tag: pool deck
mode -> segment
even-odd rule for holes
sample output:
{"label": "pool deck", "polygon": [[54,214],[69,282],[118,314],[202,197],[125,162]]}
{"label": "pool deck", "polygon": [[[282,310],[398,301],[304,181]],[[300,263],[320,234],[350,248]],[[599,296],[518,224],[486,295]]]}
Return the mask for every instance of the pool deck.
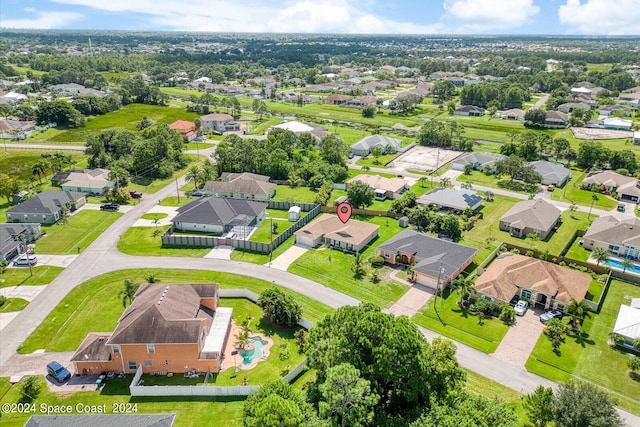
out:
{"label": "pool deck", "polygon": [[[241,354],[242,349],[237,348],[235,345],[237,340],[236,337],[241,331],[243,329],[232,321],[232,324],[224,351],[224,355],[221,364],[221,371],[238,366],[239,369],[244,370],[249,370],[255,367],[259,363],[267,358],[274,343],[272,339],[261,333],[252,333],[249,337],[259,337],[268,343],[263,347],[263,356],[259,359],[255,360],[249,365],[245,365],[243,362],[243,358]],[[238,350],[238,353],[235,357],[231,353]],[[234,357],[237,363],[234,363]]]}
{"label": "pool deck", "polygon": [[[600,265],[602,266],[604,265],[616,270],[631,274],[640,275],[640,264],[634,261],[634,267],[631,269],[627,268],[625,272],[623,267],[615,265],[611,266],[606,262],[601,262]],[[619,263],[623,262],[621,258],[614,256],[611,256],[610,259]],[[597,265],[597,261],[591,255],[588,259],[588,262]]]}

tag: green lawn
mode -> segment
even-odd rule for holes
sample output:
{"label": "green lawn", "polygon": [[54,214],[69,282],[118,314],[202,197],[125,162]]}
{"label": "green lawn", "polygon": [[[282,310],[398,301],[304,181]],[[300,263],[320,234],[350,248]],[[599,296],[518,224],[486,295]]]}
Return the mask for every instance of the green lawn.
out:
{"label": "green lawn", "polygon": [[[381,270],[381,282],[373,283],[368,276],[357,278],[351,270],[353,255],[338,250],[323,248],[322,246],[317,249],[308,251],[294,262],[289,268],[289,272],[308,278],[363,301],[375,303],[381,307],[387,307],[396,301],[408,290],[407,286],[386,280],[384,276],[388,269]],[[383,217],[368,217],[356,215],[354,219],[369,222],[380,226],[378,236],[362,253],[365,260],[375,253],[375,248],[398,233],[402,230],[394,219]]]}
{"label": "green lawn", "polygon": [[[137,269],[117,271],[93,278],[73,289],[56,307],[25,341],[18,352],[26,355],[40,348],[50,352],[65,351],[74,351],[90,331],[110,331],[114,329],[120,316],[124,310],[119,292],[122,288],[124,279],[130,278],[137,283],[145,282],[148,275],[152,273],[161,284],[203,283],[218,283],[221,288],[246,288],[257,294],[274,285],[272,283],[249,277],[212,271],[161,269]],[[283,291],[293,296],[303,306],[303,317],[315,322],[321,319],[332,311],[329,307],[308,297],[283,288]]]}
{"label": "green lawn", "polygon": [[[377,175],[388,178],[392,178],[396,177],[396,175],[391,173],[387,173],[371,171],[366,171],[358,169],[350,168],[349,167],[348,174],[346,181],[358,175],[362,174],[373,175]],[[383,167],[382,164],[381,166],[377,166],[379,167]]]}
{"label": "green lawn", "polygon": [[285,185],[276,185],[275,190],[275,195],[272,200],[279,201],[293,202],[304,203],[314,203],[315,201],[317,192],[309,187],[293,187]]}
{"label": "green lawn", "polygon": [[[489,354],[495,351],[509,328],[497,318],[488,318],[480,325],[476,314],[460,308],[457,303],[461,296],[446,288],[441,297],[433,298],[411,319],[417,324],[472,347]],[[434,305],[436,304],[442,323],[438,318]]]}
{"label": "green lawn", "polygon": [[[52,153],[52,150],[40,150],[8,149],[1,151],[0,158],[0,173],[4,173],[15,179],[26,182],[28,185],[31,178],[35,178],[32,185],[37,186],[41,183],[48,183],[48,179],[53,173],[51,169],[46,170],[47,177],[42,177],[34,176],[32,170],[32,165],[44,158],[40,154],[47,153]],[[65,151],[65,154],[69,154],[72,158],[73,164],[77,166],[77,163],[82,161],[84,157],[83,153],[78,151]],[[6,199],[4,195],[2,199]]]}
{"label": "green lawn", "polygon": [[129,104],[116,111],[92,118],[83,127],[66,130],[55,135],[48,141],[53,142],[65,142],[86,141],[88,137],[96,134],[103,130],[116,127],[125,128],[131,130],[136,130],[136,126],[144,117],[148,117],[155,123],[164,123],[169,124],[179,119],[186,120],[193,120],[198,116],[196,113],[188,112],[181,108],[146,105],[147,104]]}
{"label": "green lawn", "polygon": [[[249,240],[259,242],[269,243],[271,239],[277,237],[281,233],[289,228],[294,223],[287,220],[288,212],[283,210],[274,210],[268,209],[268,215],[252,234]],[[271,223],[278,228],[275,234],[271,232]],[[269,217],[274,218],[273,221],[269,221]],[[306,215],[308,212],[300,212]]]}
{"label": "green lawn", "polygon": [[496,398],[505,401],[517,414],[520,426],[530,426],[528,418],[522,406],[522,399],[523,395],[519,392],[478,374],[472,371],[467,370],[467,387],[475,393],[491,399]]}
{"label": "green lawn", "polygon": [[167,217],[169,215],[165,213],[146,213],[141,216],[141,219],[154,220],[159,220]]}
{"label": "green lawn", "polygon": [[42,229],[47,234],[36,242],[36,252],[46,254],[55,254],[62,255],[78,253],[78,247],[82,251],[87,247],[114,222],[123,215],[117,212],[105,212],[85,209],[80,211],[73,215],[68,217],[66,224],[56,224],[48,226],[43,226]]}
{"label": "green lawn", "polygon": [[159,205],[164,206],[172,206],[177,207],[182,206],[187,203],[195,199],[193,197],[183,196],[179,197],[175,196],[168,196],[160,201]]}
{"label": "green lawn", "polygon": [[[154,193],[172,183],[178,178],[187,173],[187,171],[191,164],[187,164],[184,168],[174,172],[171,177],[163,179],[151,179],[143,177],[134,178],[127,186],[128,189],[137,191],[143,193],[143,198],[152,197]],[[188,158],[195,159],[196,155],[189,155]]]}
{"label": "green lawn", "polygon": [[162,243],[161,236],[171,225],[157,227],[160,233],[155,236],[156,227],[130,227],[122,236],[118,242],[118,250],[129,255],[144,256],[169,256],[192,257],[200,258],[210,252],[212,248],[192,248],[188,247],[182,248],[163,248]]}
{"label": "green lawn", "polygon": [[591,251],[588,251],[578,244],[583,238],[576,238],[576,239],[565,256],[569,258],[584,262],[588,261]]}
{"label": "green lawn", "polygon": [[[583,206],[591,206],[593,193],[581,188],[581,184],[586,176],[586,172],[579,172],[574,170],[572,173],[572,179],[562,188],[557,188],[551,195],[551,199]],[[615,200],[603,194],[597,194],[598,199],[593,204],[593,208],[608,210],[611,210],[617,206],[618,202]]]}
{"label": "green lawn", "polygon": [[570,334],[565,337],[565,341],[560,348],[560,355],[556,355],[552,350],[549,339],[545,336],[541,335],[526,364],[527,370],[555,381],[565,381],[573,377],[593,382],[612,391],[619,400],[622,408],[640,416],[640,382],[631,378],[627,372],[628,353],[612,348],[608,343],[608,338],[613,328],[621,304],[629,304],[629,298],[640,297],[640,287],[613,279],[600,314],[592,314],[591,318],[585,320],[581,335]]}
{"label": "green lawn", "polygon": [[[242,424],[242,411],[245,399],[241,397],[182,397],[178,399],[171,397],[132,398],[129,393],[129,385],[133,377],[129,375],[122,379],[115,378],[107,382],[105,386],[99,390],[84,391],[70,394],[64,393],[56,393],[48,390],[44,378],[40,376],[41,390],[38,396],[33,402],[38,409],[42,403],[48,406],[63,406],[69,405],[75,408],[78,403],[87,406],[95,406],[106,405],[107,413],[113,413],[113,405],[126,403],[135,404],[135,410],[139,413],[164,413],[169,411],[177,413],[174,426],[179,427],[203,427],[208,426],[217,427],[238,426]],[[0,378],[0,388],[8,390],[0,396],[0,403],[15,403],[21,401],[21,383],[10,385],[7,378]],[[32,414],[28,413],[2,413],[2,425],[6,427],[14,427],[23,426]]]}
{"label": "green lawn", "polygon": [[0,312],[14,312],[23,310],[29,303],[27,300],[19,298],[7,298],[3,305],[0,308]]}
{"label": "green lawn", "polygon": [[24,267],[8,268],[5,273],[0,274],[0,287],[19,286],[29,286],[49,284],[54,279],[61,273],[64,268],[52,266],[36,266],[31,269],[34,275],[30,275],[29,267]]}
{"label": "green lawn", "polygon": [[372,168],[381,168],[385,166],[385,165],[393,160],[401,154],[399,152],[394,154],[384,154],[380,156],[376,159],[373,155],[370,155],[365,158],[360,158],[356,163],[357,165],[362,166],[368,166]]}

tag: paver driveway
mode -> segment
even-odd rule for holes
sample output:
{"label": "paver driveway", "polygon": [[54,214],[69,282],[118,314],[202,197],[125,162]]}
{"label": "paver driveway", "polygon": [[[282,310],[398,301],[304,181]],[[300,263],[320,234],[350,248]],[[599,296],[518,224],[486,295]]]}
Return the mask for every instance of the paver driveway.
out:
{"label": "paver driveway", "polygon": [[539,313],[534,312],[534,310],[528,309],[524,316],[516,316],[516,323],[510,327],[493,355],[495,358],[514,365],[523,368],[540,335],[544,329],[544,325],[539,320]]}

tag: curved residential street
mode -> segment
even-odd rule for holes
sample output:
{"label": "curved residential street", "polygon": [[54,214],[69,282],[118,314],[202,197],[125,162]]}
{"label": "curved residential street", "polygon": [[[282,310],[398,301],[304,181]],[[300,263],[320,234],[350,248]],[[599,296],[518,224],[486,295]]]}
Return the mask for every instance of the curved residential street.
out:
{"label": "curved residential street", "polygon": [[[164,257],[139,257],[122,254],[117,249],[117,243],[121,235],[145,213],[162,199],[176,192],[176,182],[174,182],[152,195],[148,195],[137,205],[127,212],[110,227],[83,252],[72,261],[53,282],[45,287],[24,310],[19,313],[0,333],[0,372],[4,375],[12,375],[5,368],[15,363],[8,363],[9,359],[23,357],[16,354],[17,348],[73,288],[91,278],[105,273],[123,269],[148,268],[165,268],[211,270],[239,274],[266,280],[308,296],[329,306],[336,308],[341,306],[359,304],[358,300],[315,282],[284,271],[266,266],[219,259]],[[528,372],[524,369],[507,363],[460,343],[456,343],[458,360],[462,366],[520,392],[527,393],[532,392],[539,384],[556,387],[555,383]],[[640,426],[640,417],[619,410],[629,426]],[[433,339],[438,334],[420,327],[423,334],[429,339]],[[179,178],[177,182],[178,187],[185,185],[185,178]]]}

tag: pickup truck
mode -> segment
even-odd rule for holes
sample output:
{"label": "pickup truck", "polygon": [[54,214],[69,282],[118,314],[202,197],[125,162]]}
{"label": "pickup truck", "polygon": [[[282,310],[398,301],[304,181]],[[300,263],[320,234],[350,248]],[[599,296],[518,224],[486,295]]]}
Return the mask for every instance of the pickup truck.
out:
{"label": "pickup truck", "polygon": [[141,199],[142,197],[142,193],[138,192],[137,192],[134,190],[129,190],[129,195],[134,199]]}

